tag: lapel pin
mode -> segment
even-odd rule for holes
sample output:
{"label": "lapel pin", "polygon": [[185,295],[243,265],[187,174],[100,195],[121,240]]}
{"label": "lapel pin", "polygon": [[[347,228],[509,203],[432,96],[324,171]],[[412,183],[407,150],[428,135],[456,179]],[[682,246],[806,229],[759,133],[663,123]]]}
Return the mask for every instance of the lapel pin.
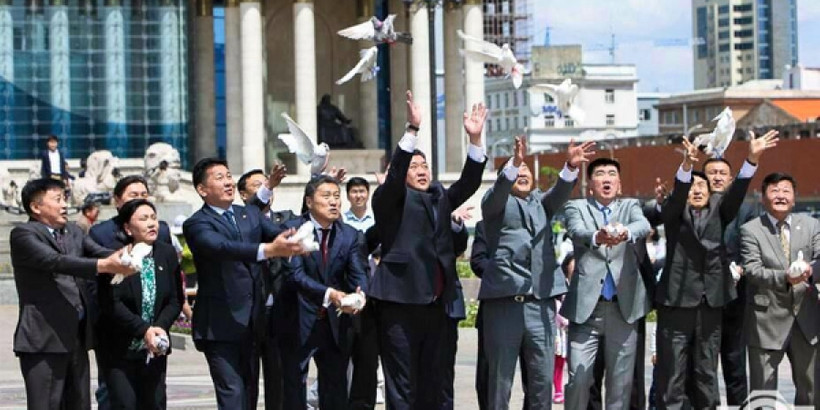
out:
{"label": "lapel pin", "polygon": [[164,270],[162,266],[160,266],[159,269],[160,271]]}
{"label": "lapel pin", "polygon": [[245,214],[243,214],[242,217],[244,219],[246,219],[247,215]]}

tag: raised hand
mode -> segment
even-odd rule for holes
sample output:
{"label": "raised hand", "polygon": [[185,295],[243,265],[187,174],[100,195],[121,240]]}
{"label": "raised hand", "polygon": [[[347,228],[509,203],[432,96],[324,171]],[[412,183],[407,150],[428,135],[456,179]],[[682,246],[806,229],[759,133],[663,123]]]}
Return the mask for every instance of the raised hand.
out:
{"label": "raised hand", "polygon": [[526,144],[526,140],[524,136],[515,137],[514,147],[513,166],[517,168],[523,163],[526,153],[527,148]]}
{"label": "raised hand", "polygon": [[683,157],[683,161],[681,166],[683,170],[687,172],[691,171],[695,162],[698,162],[698,147],[689,141],[688,137],[683,136],[682,141],[684,148]]}
{"label": "raised hand", "polygon": [[[419,105],[414,102],[413,96],[412,92],[408,90],[406,94],[407,98],[407,120],[411,126],[419,127],[421,123],[422,117],[421,109]],[[415,133],[415,131],[411,130],[405,130],[408,132]]]}
{"label": "raised hand", "polygon": [[267,186],[269,189],[273,189],[278,186],[286,175],[287,170],[285,165],[280,163],[276,163],[272,168],[269,175],[267,182]]}
{"label": "raised hand", "polygon": [[332,177],[338,181],[340,183],[344,182],[344,181],[346,177],[346,170],[343,166],[337,169],[336,167],[333,167],[325,174]]}
{"label": "raised hand", "polygon": [[465,221],[472,219],[472,212],[475,206],[464,205],[453,211],[451,215],[453,222],[459,224]]}
{"label": "raised hand", "polygon": [[481,146],[481,135],[488,112],[483,103],[474,104],[470,113],[464,112],[464,128],[469,137],[470,143],[475,146]]}
{"label": "raised hand", "polygon": [[757,164],[762,153],[768,149],[775,147],[780,138],[777,138],[779,132],[775,130],[770,130],[760,138],[756,138],[755,133],[749,130],[749,150],[748,161],[753,164]]}
{"label": "raised hand", "polygon": [[385,173],[381,173],[377,171],[373,171],[373,174],[376,180],[378,185],[383,185],[386,177],[386,171]]}
{"label": "raised hand", "polygon": [[661,204],[664,200],[669,194],[669,189],[667,183],[663,181],[658,177],[655,182],[656,183],[654,191],[655,193],[655,199],[658,204]]}
{"label": "raised hand", "polygon": [[574,139],[571,139],[567,152],[567,163],[572,170],[578,169],[583,163],[589,162],[591,156],[595,155],[594,146],[596,144],[592,141],[588,141],[577,145],[574,143]]}

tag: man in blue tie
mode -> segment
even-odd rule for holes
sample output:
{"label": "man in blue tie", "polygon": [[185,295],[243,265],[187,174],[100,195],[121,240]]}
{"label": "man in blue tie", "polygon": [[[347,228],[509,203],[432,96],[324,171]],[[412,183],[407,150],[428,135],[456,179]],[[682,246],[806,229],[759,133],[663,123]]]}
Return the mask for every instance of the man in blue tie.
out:
{"label": "man in blue tie", "polygon": [[570,345],[568,358],[569,380],[566,390],[566,408],[587,409],[595,359],[600,353],[605,359],[606,389],[605,409],[623,409],[629,405],[637,343],[637,323],[650,309],[645,286],[640,273],[635,241],[649,234],[650,226],[637,199],[620,198],[620,163],[610,158],[598,158],[590,163],[587,168],[591,198],[574,200],[567,203],[564,210],[567,221],[568,236],[572,239],[576,261],[576,271],[572,279],[560,313],[570,321],[568,336]]}

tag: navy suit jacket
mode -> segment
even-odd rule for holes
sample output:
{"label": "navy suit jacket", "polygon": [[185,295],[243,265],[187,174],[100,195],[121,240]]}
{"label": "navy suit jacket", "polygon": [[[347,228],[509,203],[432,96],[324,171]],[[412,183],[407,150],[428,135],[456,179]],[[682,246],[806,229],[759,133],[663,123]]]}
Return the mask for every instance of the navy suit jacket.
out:
{"label": "navy suit jacket", "polygon": [[[322,268],[322,258],[320,250],[306,255],[294,257],[285,264],[287,271],[287,282],[280,297],[281,303],[275,304],[276,316],[282,332],[296,338],[300,347],[305,344],[316,321],[316,314],[322,306],[326,290],[330,287],[346,293],[354,293],[359,286],[367,294],[367,274],[368,266],[366,248],[363,234],[351,226],[337,220],[333,223],[328,245],[328,262],[326,267]],[[337,316],[336,308],[331,304],[327,309],[327,316],[337,345],[346,349],[346,339],[352,322],[350,315]],[[288,228],[296,228],[311,220],[307,214],[299,218],[288,221],[284,226]]]}
{"label": "navy suit jacket", "polygon": [[252,330],[257,339],[264,337],[264,304],[263,263],[257,260],[258,244],[273,241],[283,230],[264,218],[256,207],[246,208],[234,204],[232,208],[240,234],[236,232],[226,219],[206,204],[185,221],[183,228],[184,237],[192,252],[198,278],[198,291],[193,324],[193,338],[195,342],[204,341],[237,342],[243,339],[247,331]]}
{"label": "navy suit jacket", "polygon": [[68,172],[67,163],[64,156],[62,152],[58,150],[59,156],[60,156],[61,170],[56,170],[57,172],[51,169],[51,164],[48,153],[49,153],[49,150],[43,150],[40,155],[41,163],[41,178],[49,178],[52,172],[56,174],[61,174],[62,179],[74,179],[74,177]]}

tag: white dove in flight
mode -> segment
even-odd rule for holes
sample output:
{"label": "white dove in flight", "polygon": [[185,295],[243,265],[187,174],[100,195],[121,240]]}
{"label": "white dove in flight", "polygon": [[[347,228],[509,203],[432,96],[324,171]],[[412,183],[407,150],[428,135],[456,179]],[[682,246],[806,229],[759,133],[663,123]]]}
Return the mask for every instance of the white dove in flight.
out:
{"label": "white dove in flight", "polygon": [[298,159],[304,163],[310,165],[312,175],[319,174],[326,167],[329,156],[330,148],[326,143],[315,144],[302,128],[285,113],[280,114],[286,121],[290,134],[279,134],[278,137],[288,148],[290,153],[295,153]]}
{"label": "white dove in flight", "polygon": [[[544,94],[550,95],[560,110],[562,116],[567,116],[571,118],[578,124],[582,123],[585,117],[585,113],[579,108],[575,104],[579,89],[577,85],[572,83],[570,79],[565,79],[560,85],[546,84],[539,84],[531,86],[528,91],[530,94],[530,100],[537,102],[543,100],[540,96]],[[530,107],[533,112],[535,107]]]}
{"label": "white dove in flight", "polygon": [[801,276],[809,267],[808,263],[804,260],[804,256],[802,250],[798,251],[797,258],[794,262],[791,263],[788,273],[791,278],[797,278]]}
{"label": "white dove in flight", "polygon": [[412,44],[412,34],[401,32],[396,32],[394,26],[395,14],[390,14],[384,21],[380,21],[377,17],[373,17],[368,21],[346,28],[337,32],[341,36],[355,40],[365,40],[372,41],[378,44],[383,43],[392,44],[398,41],[408,44]]}
{"label": "white dove in flight", "polygon": [[523,79],[524,69],[523,65],[518,62],[508,43],[505,43],[501,46],[467,35],[462,31],[458,29],[457,33],[465,42],[465,48],[461,50],[462,54],[470,58],[485,63],[500,65],[503,69],[512,79],[514,87],[517,89],[521,86]]}
{"label": "white dove in flight", "polygon": [[[136,243],[129,252],[124,252],[120,257],[120,263],[126,266],[129,266],[133,269],[139,272],[142,268],[143,264],[143,259],[151,253],[152,247],[145,243]],[[114,285],[120,284],[124,280],[124,276],[121,274],[117,274],[112,279],[110,284]]]}
{"label": "white dove in flight", "polygon": [[736,124],[732,114],[732,110],[727,106],[721,113],[711,121],[718,121],[714,128],[710,133],[700,135],[694,139],[694,145],[699,146],[705,146],[704,152],[711,157],[718,158],[722,158],[724,154],[731,142],[736,128]]}
{"label": "white dove in flight", "polygon": [[360,50],[360,59],[356,65],[344,76],[335,82],[338,86],[352,79],[357,74],[361,74],[360,78],[362,83],[368,81],[374,78],[379,70],[377,64],[378,48],[375,46],[371,47],[372,48]]}

